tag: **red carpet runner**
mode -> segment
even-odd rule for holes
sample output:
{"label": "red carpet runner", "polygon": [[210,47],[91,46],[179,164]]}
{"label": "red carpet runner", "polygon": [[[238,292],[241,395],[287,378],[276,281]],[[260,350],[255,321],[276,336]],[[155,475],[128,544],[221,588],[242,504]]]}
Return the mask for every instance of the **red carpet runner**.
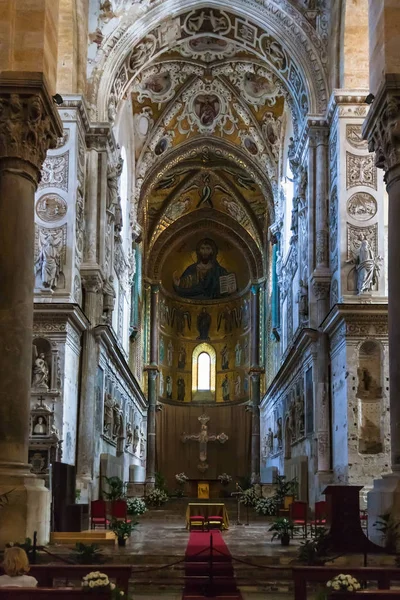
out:
{"label": "red carpet runner", "polygon": [[[242,600],[242,596],[237,588],[233,568],[231,555],[219,531],[215,530],[211,532],[191,532],[189,539],[185,557],[185,587],[182,600],[202,600],[206,598],[213,598],[219,600]],[[212,551],[209,543],[212,535]]]}

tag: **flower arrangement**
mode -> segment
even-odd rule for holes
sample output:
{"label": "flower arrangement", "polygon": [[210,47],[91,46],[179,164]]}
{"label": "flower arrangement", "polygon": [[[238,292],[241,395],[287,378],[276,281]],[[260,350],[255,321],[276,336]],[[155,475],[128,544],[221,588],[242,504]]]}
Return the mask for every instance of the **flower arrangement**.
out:
{"label": "flower arrangement", "polygon": [[255,506],[255,505],[259,499],[256,492],[254,486],[243,491],[242,495],[240,497],[240,503],[247,507],[250,506]]}
{"label": "flower arrangement", "polygon": [[143,514],[147,511],[146,504],[144,500],[140,498],[132,498],[127,500],[127,510],[128,514],[137,516]]}
{"label": "flower arrangement", "polygon": [[138,524],[130,522],[116,519],[113,519],[109,526],[110,528],[118,538],[118,546],[125,546],[126,541],[130,536],[134,528]]}
{"label": "flower arrangement", "polygon": [[174,475],[177,482],[179,485],[183,485],[187,482],[189,478],[186,476],[184,472]]}
{"label": "flower arrangement", "polygon": [[257,513],[260,514],[269,516],[276,515],[277,511],[277,502],[275,496],[271,497],[265,498],[259,498],[256,502],[254,506]]}
{"label": "flower arrangement", "polygon": [[99,591],[101,589],[106,590],[110,590],[112,594],[112,597],[116,599],[124,596],[124,592],[118,589],[114,583],[110,582],[107,575],[98,571],[92,572],[82,578],[82,587],[95,591]]}
{"label": "flower arrangement", "polygon": [[156,506],[158,507],[162,505],[168,501],[168,496],[166,492],[159,488],[156,488],[150,492],[146,497],[145,500],[147,505],[150,506]]}
{"label": "flower arrangement", "polygon": [[232,477],[226,473],[224,473],[220,475],[219,474],[218,479],[222,485],[227,485],[232,481]]}
{"label": "flower arrangement", "polygon": [[329,590],[334,591],[341,591],[354,592],[361,589],[361,586],[357,579],[349,575],[343,574],[339,574],[339,575],[328,581],[326,585]]}

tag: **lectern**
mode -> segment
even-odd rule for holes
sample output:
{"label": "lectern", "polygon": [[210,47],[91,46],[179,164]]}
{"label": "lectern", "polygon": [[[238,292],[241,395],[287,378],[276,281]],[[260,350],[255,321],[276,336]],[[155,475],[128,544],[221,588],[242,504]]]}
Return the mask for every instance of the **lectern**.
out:
{"label": "lectern", "polygon": [[386,550],[382,547],[377,545],[370,541],[365,535],[362,529],[360,519],[359,492],[363,486],[349,485],[330,485],[322,492],[326,495],[327,507],[328,525],[330,525],[329,538],[330,538],[332,550],[336,552],[380,553]]}

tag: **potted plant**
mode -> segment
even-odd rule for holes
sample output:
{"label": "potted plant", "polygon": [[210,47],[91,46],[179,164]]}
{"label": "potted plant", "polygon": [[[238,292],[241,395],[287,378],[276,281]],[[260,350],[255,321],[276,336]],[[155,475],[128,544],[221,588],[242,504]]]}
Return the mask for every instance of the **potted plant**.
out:
{"label": "potted plant", "polygon": [[113,519],[110,524],[110,528],[114,533],[117,537],[118,542],[118,546],[123,547],[126,545],[126,541],[130,536],[133,530],[137,523],[129,522],[122,520]]}
{"label": "potted plant", "polygon": [[103,475],[103,479],[105,480],[108,487],[108,491],[104,490],[102,493],[106,500],[114,501],[117,500],[125,499],[126,494],[125,491],[125,485],[123,481],[117,476],[107,477]]}
{"label": "potted plant", "polygon": [[102,549],[98,545],[94,544],[86,544],[79,542],[75,546],[75,552],[70,555],[70,558],[77,564],[86,565],[101,564],[105,560],[102,554]]}
{"label": "potted plant", "polygon": [[278,517],[268,530],[274,532],[272,536],[272,541],[276,538],[281,540],[281,544],[284,546],[289,546],[290,538],[294,531],[295,527],[292,521],[284,517]]}
{"label": "potted plant", "polygon": [[175,475],[175,478],[177,482],[178,486],[178,487],[175,491],[176,498],[177,497],[183,497],[184,495],[184,486],[186,482],[190,479],[186,476],[184,472]]}

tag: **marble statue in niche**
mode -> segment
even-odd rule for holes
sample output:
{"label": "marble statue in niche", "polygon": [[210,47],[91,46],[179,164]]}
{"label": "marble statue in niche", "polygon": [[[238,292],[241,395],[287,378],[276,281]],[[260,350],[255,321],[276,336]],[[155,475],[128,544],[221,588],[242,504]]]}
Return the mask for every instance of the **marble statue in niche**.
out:
{"label": "marble statue in niche", "polygon": [[272,430],[270,426],[268,429],[268,432],[266,437],[267,441],[267,445],[268,455],[273,453],[273,445],[274,435]]}
{"label": "marble statue in niche", "polygon": [[228,378],[228,375],[226,374],[223,380],[221,385],[222,389],[222,395],[223,401],[230,401],[230,382]]}
{"label": "marble statue in niche", "polygon": [[236,277],[234,273],[230,273],[223,267],[219,263],[217,259],[218,248],[213,239],[205,238],[200,241],[196,247],[197,262],[192,264],[187,267],[180,277],[175,270],[173,277],[173,286],[176,293],[180,296],[195,299],[214,299],[235,292],[237,288],[236,283]]}
{"label": "marble statue in niche", "polygon": [[299,314],[302,320],[306,320],[308,317],[308,287],[306,283],[302,280],[300,280],[299,285],[299,289],[297,297],[297,301],[299,308]]}
{"label": "marble statue in niche", "polygon": [[173,385],[172,378],[169,374],[166,378],[166,395],[167,399],[172,399],[172,387]]}
{"label": "marble statue in niche", "polygon": [[35,425],[34,424],[33,433],[35,435],[46,435],[47,433],[47,424],[45,419],[43,416],[39,416]]}
{"label": "marble statue in niche", "polygon": [[229,368],[229,350],[226,343],[220,353],[221,355],[221,366],[222,370],[228,370]]}
{"label": "marble statue in niche", "polygon": [[209,340],[209,331],[211,324],[211,316],[207,311],[206,307],[203,307],[197,318],[197,327],[199,335],[197,338],[199,340]]}
{"label": "marble statue in niche", "polygon": [[132,427],[130,422],[128,422],[126,430],[126,443],[125,445],[127,449],[129,449],[133,442],[133,432]]}
{"label": "marble statue in niche", "polygon": [[178,369],[185,369],[186,363],[186,350],[184,346],[182,345],[179,350],[178,357]]}
{"label": "marble statue in niche", "polygon": [[274,437],[277,441],[278,449],[281,449],[282,447],[282,419],[283,418],[279,417],[276,422],[276,431],[274,435]]}
{"label": "marble statue in niche", "polygon": [[111,325],[112,323],[112,315],[114,308],[116,295],[113,284],[114,277],[111,274],[108,279],[104,282],[103,287],[103,319],[106,324]]}
{"label": "marble statue in niche", "polygon": [[183,402],[185,399],[185,380],[181,377],[179,377],[177,381],[177,400]]}
{"label": "marble statue in niche", "polygon": [[116,439],[120,437],[123,432],[123,424],[120,406],[116,401],[113,408],[114,416],[113,431],[112,435],[113,439]]}
{"label": "marble statue in niche", "polygon": [[159,380],[159,393],[161,397],[164,395],[164,377],[162,371],[160,371]]}
{"label": "marble statue in niche", "polygon": [[46,354],[42,353],[34,360],[32,387],[37,389],[38,388],[43,388],[48,389],[48,379],[49,371],[47,363],[45,359],[45,355]]}
{"label": "marble statue in niche", "polygon": [[140,440],[140,434],[139,427],[140,426],[136,425],[133,434],[133,452],[136,453]]}
{"label": "marble statue in niche", "polygon": [[103,432],[107,437],[111,438],[113,431],[113,422],[114,418],[113,413],[114,403],[111,395],[108,391],[105,395],[104,406],[104,421]]}

